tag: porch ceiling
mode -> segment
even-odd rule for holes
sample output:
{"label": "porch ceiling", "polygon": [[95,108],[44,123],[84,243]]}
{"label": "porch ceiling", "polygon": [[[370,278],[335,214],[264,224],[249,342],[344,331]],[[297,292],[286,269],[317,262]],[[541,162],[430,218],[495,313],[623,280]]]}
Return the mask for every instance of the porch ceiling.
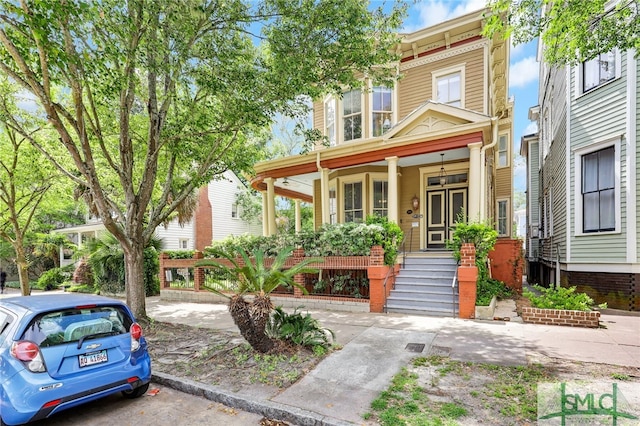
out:
{"label": "porch ceiling", "polygon": [[[321,178],[321,174],[318,170],[305,173],[300,173],[300,167],[289,170],[291,174],[275,177],[275,192],[279,195],[291,198],[297,198],[308,202],[312,202],[313,192],[313,181]],[[398,163],[399,168],[421,165],[440,164],[442,158],[439,151],[438,152],[426,153],[399,158]],[[469,158],[469,149],[465,147],[444,151],[445,169],[447,163],[454,161],[464,160]],[[383,160],[360,163],[352,166],[342,167],[342,170],[358,167],[367,166],[387,166],[387,162]],[[266,190],[266,183],[253,181],[253,186],[257,189]],[[285,173],[286,169],[282,168],[280,173]],[[315,169],[315,162],[313,166]]]}

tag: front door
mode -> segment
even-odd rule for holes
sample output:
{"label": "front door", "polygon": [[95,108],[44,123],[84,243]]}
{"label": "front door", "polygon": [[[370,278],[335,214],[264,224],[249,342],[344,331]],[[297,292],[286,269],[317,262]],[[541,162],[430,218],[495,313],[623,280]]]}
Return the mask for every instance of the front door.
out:
{"label": "front door", "polygon": [[436,190],[429,190],[426,195],[427,203],[426,231],[427,233],[427,250],[444,249],[446,240],[451,238],[451,231],[450,227],[457,222],[460,217],[466,218],[467,210],[467,188],[458,188],[450,189],[444,188]]}

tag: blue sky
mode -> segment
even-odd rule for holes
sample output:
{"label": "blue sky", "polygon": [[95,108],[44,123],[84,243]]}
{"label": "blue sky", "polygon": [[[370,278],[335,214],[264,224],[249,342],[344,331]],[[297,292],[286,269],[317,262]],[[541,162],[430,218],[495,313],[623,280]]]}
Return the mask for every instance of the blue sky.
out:
{"label": "blue sky", "polygon": [[[516,191],[525,191],[525,168],[523,159],[519,157],[519,153],[521,137],[536,132],[536,125],[528,120],[528,109],[538,104],[538,73],[539,65],[536,59],[537,42],[534,41],[524,45],[512,46],[510,58],[509,85],[509,95],[514,97],[515,102],[514,117],[514,148],[516,156],[514,185]],[[407,19],[405,21],[403,31],[409,32],[437,24],[464,14],[484,9],[487,0],[424,0],[410,3]]]}

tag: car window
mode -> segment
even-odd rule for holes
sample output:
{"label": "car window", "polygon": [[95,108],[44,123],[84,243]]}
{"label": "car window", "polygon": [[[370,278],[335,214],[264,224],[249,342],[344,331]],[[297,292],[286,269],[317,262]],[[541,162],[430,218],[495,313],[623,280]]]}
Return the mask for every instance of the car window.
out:
{"label": "car window", "polygon": [[132,323],[131,318],[121,306],[101,306],[83,309],[69,309],[50,312],[35,317],[31,322],[23,334],[22,339],[32,341],[42,347],[52,346],[77,341],[88,336],[109,334],[114,335],[127,333]]}
{"label": "car window", "polygon": [[9,327],[12,321],[12,316],[11,316],[6,312],[2,310],[0,310],[0,345],[5,340],[8,333]]}

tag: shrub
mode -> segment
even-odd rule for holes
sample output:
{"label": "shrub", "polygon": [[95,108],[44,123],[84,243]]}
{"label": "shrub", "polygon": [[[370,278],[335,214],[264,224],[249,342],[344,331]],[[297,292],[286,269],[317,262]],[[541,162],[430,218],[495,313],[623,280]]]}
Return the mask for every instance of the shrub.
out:
{"label": "shrub", "polygon": [[483,280],[478,280],[477,289],[476,306],[488,306],[490,303],[493,296],[503,299],[508,298],[512,296],[512,290],[509,288],[501,281],[493,279],[487,279]]}
{"label": "shrub", "polygon": [[271,337],[287,341],[296,345],[302,346],[318,351],[317,347],[321,347],[327,349],[335,338],[335,334],[330,329],[322,327],[316,319],[312,318],[309,313],[303,316],[296,308],[292,314],[288,314],[280,307],[276,307],[271,316],[265,332]]}
{"label": "shrub", "polygon": [[220,242],[215,242],[204,250],[205,257],[210,257],[217,252],[232,253],[239,248],[247,252],[263,251],[267,257],[275,257],[284,247],[300,247],[304,249],[306,256],[368,256],[373,245],[382,245],[385,251],[385,264],[394,265],[403,234],[398,225],[385,218],[369,216],[366,223],[327,224],[321,227],[318,231],[304,232],[297,234],[278,234],[267,237],[262,237],[246,235],[240,236],[231,236]]}
{"label": "shrub", "polygon": [[[547,288],[537,285],[532,286],[541,293],[538,295],[526,289],[523,290],[523,295],[529,299],[533,307],[545,309],[571,310],[584,311],[590,311],[595,302],[586,293],[575,293],[577,286],[567,287],[555,287],[552,283],[551,287]],[[607,304],[603,304],[599,306],[604,309]]]}
{"label": "shrub", "polygon": [[52,268],[41,275],[37,282],[37,287],[43,290],[48,291],[58,288],[61,285],[66,281],[70,280],[71,276],[69,272],[62,268]]}
{"label": "shrub", "polygon": [[497,231],[487,224],[475,222],[476,223],[468,223],[460,221],[455,224],[452,239],[446,241],[447,248],[452,249],[454,258],[459,262],[461,258],[460,251],[463,243],[473,243],[476,249],[476,264],[480,281],[488,279],[488,272],[487,261],[489,252],[494,248],[498,235]]}

